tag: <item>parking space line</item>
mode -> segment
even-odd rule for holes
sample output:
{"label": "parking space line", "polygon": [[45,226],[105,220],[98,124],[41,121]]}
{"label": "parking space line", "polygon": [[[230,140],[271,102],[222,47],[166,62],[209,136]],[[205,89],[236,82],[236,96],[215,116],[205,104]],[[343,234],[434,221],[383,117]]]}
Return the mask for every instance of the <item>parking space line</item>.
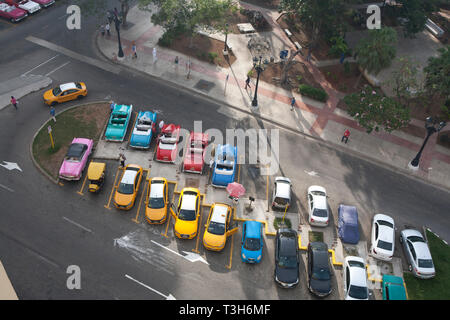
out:
{"label": "parking space line", "polygon": [[92,233],[92,230],[89,229],[69,219],[63,216],[62,218],[68,222],[88,232]]}
{"label": "parking space line", "polygon": [[227,269],[231,269],[232,265],[232,256],[233,252],[234,240],[233,242],[234,238],[234,234],[232,234],[231,237],[231,241],[230,256],[229,265],[226,266]]}
{"label": "parking space line", "polygon": [[22,74],[22,76],[23,76],[38,68],[43,65],[54,59],[60,55],[58,54],[53,57],[45,61],[37,66]]}
{"label": "parking space line", "polygon": [[78,194],[83,196],[83,191],[85,184],[87,180],[88,175],[86,172],[85,178],[82,185],[81,189],[78,191],[77,192]]}
{"label": "parking space line", "polygon": [[204,196],[205,195],[201,194],[200,213],[201,211],[200,218],[197,235],[196,244],[196,248],[192,250],[193,252],[198,253],[199,253],[198,246],[199,248],[199,243],[201,228],[202,224],[203,210],[203,206]]}
{"label": "parking space line", "polygon": [[104,205],[105,208],[109,210],[111,209],[110,206],[110,201],[111,203],[113,193],[116,188],[116,185],[117,179],[119,175],[119,171],[123,170],[119,167],[118,167],[115,175],[115,179],[114,182],[110,195],[107,205]]}
{"label": "parking space line", "polygon": [[[138,224],[139,224],[139,220],[138,219],[142,202],[143,199],[145,194],[147,193],[147,189],[149,185],[149,179],[146,179],[146,183],[140,199],[138,207],[136,216],[132,221]],[[148,173],[147,176],[148,178]]]}
{"label": "parking space line", "polygon": [[329,251],[330,254],[331,252],[332,260],[332,264],[336,266],[343,266],[343,263],[341,262],[337,262],[335,258],[335,251],[331,249],[327,250]]}
{"label": "parking space line", "polygon": [[367,279],[369,280],[369,281],[382,283],[382,279],[374,278],[373,279],[369,271],[369,265],[366,264]]}
{"label": "parking space line", "polygon": [[48,76],[54,72],[62,68],[71,62],[69,61],[60,66],[47,73],[45,76]]}
{"label": "parking space line", "polygon": [[[168,208],[168,210],[167,214],[169,215],[166,224],[167,222],[165,233],[161,233],[161,235],[167,238],[168,238],[168,234],[167,236],[169,225],[170,227],[170,221],[172,216],[170,212],[170,208]],[[174,184],[174,192],[173,190],[171,205],[172,205],[174,200],[176,188],[177,188],[177,182],[175,181],[168,181],[169,184]]]}
{"label": "parking space line", "polygon": [[14,192],[14,190],[2,184],[0,184],[0,188],[1,187],[10,192]]}

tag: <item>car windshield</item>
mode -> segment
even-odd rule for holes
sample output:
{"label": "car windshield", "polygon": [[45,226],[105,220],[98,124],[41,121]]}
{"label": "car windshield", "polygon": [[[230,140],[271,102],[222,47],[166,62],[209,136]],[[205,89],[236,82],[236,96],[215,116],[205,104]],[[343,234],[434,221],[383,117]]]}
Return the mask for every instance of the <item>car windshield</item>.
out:
{"label": "car windshield", "polygon": [[231,170],[233,169],[233,165],[231,164],[218,163],[216,167],[217,169],[222,170]]}
{"label": "car windshield", "polygon": [[418,266],[421,268],[434,268],[433,261],[430,259],[418,259]]}
{"label": "car windshield", "polygon": [[329,270],[328,270],[324,268],[318,268],[314,269],[312,274],[312,278],[318,280],[330,280],[330,275]]}
{"label": "car windshield", "polygon": [[378,224],[380,225],[384,225],[390,227],[390,228],[394,228],[394,225],[392,223],[382,220],[378,220]]}
{"label": "car windshield", "polygon": [[124,194],[132,194],[134,191],[134,186],[133,184],[121,183],[120,183],[118,188],[118,192]]}
{"label": "car windshield", "polygon": [[311,191],[312,196],[313,195],[320,196],[326,196],[326,193],[325,193],[321,191]]}
{"label": "car windshield", "polygon": [[212,234],[219,235],[224,235],[225,233],[225,224],[212,221],[211,221],[208,227],[207,231]]}
{"label": "car windshield", "polygon": [[368,292],[367,287],[363,287],[354,285],[351,285],[349,291],[349,296],[356,299],[367,299],[368,297]]}
{"label": "car windshield", "polygon": [[319,217],[327,217],[328,215],[327,210],[323,209],[314,209],[313,214],[314,216]]}
{"label": "car windshield", "polygon": [[279,266],[285,268],[295,268],[297,265],[297,260],[295,256],[280,256],[278,263]]}
{"label": "car windshield", "polygon": [[56,96],[60,94],[61,93],[61,89],[58,87],[57,87],[53,89],[52,92],[54,96]]}
{"label": "car windshield", "polygon": [[411,236],[406,239],[410,240],[412,242],[425,242],[423,238],[418,236]]}
{"label": "car windshield", "polygon": [[392,250],[392,243],[383,241],[384,240],[379,240],[378,243],[377,247],[381,249],[388,250]]}
{"label": "car windshield", "polygon": [[244,248],[247,250],[252,251],[256,251],[260,249],[260,240],[256,238],[246,238],[245,242],[244,243]]}
{"label": "car windshield", "polygon": [[365,268],[364,264],[358,261],[353,261],[351,260],[348,262],[350,267],[359,267],[365,269]]}
{"label": "car windshield", "polygon": [[7,7],[5,10],[5,12],[11,12],[16,8],[13,6],[9,6],[11,7]]}
{"label": "car windshield", "polygon": [[195,211],[196,210],[189,210],[181,209],[179,212],[178,218],[182,220],[190,221],[194,221],[196,216]]}
{"label": "car windshield", "polygon": [[148,207],[154,209],[160,209],[164,207],[164,200],[161,196],[160,198],[150,198],[148,203]]}
{"label": "car windshield", "polygon": [[75,83],[75,84],[78,89],[82,89],[82,87],[80,83]]}

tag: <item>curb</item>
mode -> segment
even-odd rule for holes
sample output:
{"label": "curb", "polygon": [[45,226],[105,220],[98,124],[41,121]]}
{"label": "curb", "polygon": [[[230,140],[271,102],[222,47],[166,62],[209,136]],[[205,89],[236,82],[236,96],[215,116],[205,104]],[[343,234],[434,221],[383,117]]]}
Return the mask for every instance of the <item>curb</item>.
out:
{"label": "curb", "polygon": [[[35,139],[38,134],[44,127],[48,122],[49,121],[45,121],[41,126],[35,133],[29,146],[29,150],[31,159],[34,165],[41,173],[42,174],[52,182],[55,184],[59,184],[59,178],[56,179],[49,174],[38,164],[36,159],[34,158],[33,151],[33,146]],[[55,114],[55,117],[65,112],[75,108],[89,105],[94,104],[105,103],[109,103],[109,101],[94,101],[92,102],[88,102],[83,104],[71,106],[66,109],[62,110]]]}

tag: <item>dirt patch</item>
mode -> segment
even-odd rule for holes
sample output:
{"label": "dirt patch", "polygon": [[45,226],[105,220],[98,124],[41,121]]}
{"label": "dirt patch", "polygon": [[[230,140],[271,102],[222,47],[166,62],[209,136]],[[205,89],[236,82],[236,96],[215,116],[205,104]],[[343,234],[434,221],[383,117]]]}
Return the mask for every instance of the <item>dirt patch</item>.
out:
{"label": "dirt patch", "polygon": [[227,68],[236,61],[235,55],[230,51],[227,59],[223,54],[224,42],[201,35],[197,35],[192,38],[192,44],[191,42],[191,38],[181,35],[175,39],[169,47],[171,49],[195,58],[199,60],[214,64],[224,68]]}
{"label": "dirt patch", "polygon": [[[360,92],[360,91],[364,86],[369,84],[365,78],[361,74],[356,63],[344,63],[331,66],[323,67],[319,68],[319,69],[326,79],[332,86],[334,89],[347,94],[356,92]],[[356,88],[354,87],[358,80],[359,78],[359,82]]]}

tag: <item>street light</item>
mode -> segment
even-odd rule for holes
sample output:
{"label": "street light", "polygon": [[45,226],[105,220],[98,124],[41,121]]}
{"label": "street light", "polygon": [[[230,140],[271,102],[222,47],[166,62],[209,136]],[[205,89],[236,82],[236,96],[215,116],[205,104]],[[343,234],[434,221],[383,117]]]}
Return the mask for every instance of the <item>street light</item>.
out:
{"label": "street light", "polygon": [[118,17],[117,15],[114,15],[115,28],[117,33],[118,39],[118,58],[123,58],[124,56],[124,55],[121,44],[120,33],[120,25],[121,21]]}
{"label": "street light", "polygon": [[252,102],[252,106],[257,107],[258,105],[257,98],[257,94],[259,81],[260,73],[264,70],[262,66],[261,59],[262,61],[262,56],[259,57],[259,62],[258,64],[258,60],[255,56],[253,59],[253,63],[254,67],[257,72],[257,79],[256,83],[255,90],[254,98]]}
{"label": "street light", "polygon": [[446,123],[442,121],[438,124],[436,120],[432,119],[432,117],[427,117],[426,119],[425,126],[426,130],[427,128],[427,135],[422,146],[420,150],[414,159],[411,161],[410,166],[415,169],[418,168],[421,155],[424,148],[430,136],[436,132],[438,132],[444,128],[446,124]]}

